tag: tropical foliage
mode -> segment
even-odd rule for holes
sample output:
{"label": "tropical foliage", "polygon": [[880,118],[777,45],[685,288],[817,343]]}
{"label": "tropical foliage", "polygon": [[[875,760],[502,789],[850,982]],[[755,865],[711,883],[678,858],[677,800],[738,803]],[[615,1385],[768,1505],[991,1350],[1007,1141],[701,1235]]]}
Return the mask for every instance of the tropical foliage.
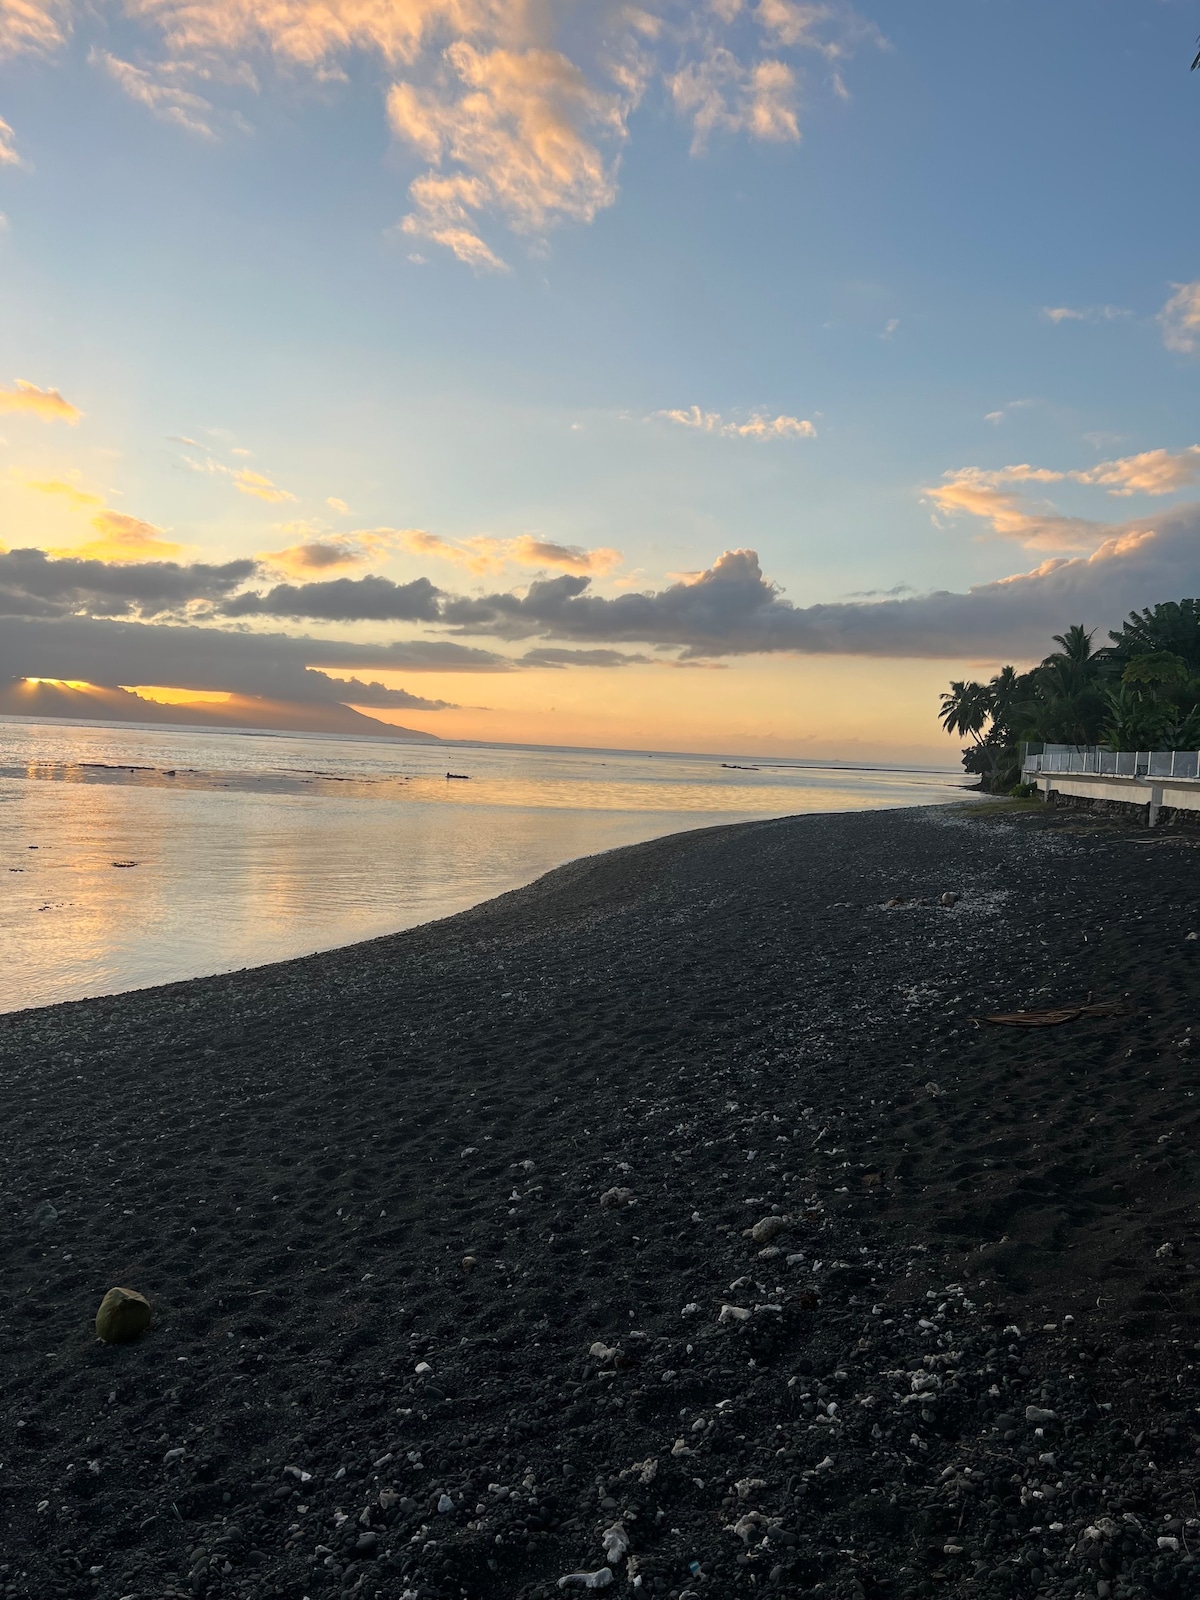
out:
{"label": "tropical foliage", "polygon": [[1113,750],[1200,749],[1200,599],[1184,599],[1133,612],[1119,630],[1109,633],[1110,645],[1093,649],[1094,634],[1077,623],[1052,639],[1057,648],[1027,673],[1007,665],[986,683],[957,679],[941,697],[940,720],[947,731],[970,741],[962,754],[965,770],[980,774],[981,787],[992,792],[1007,792],[1020,781],[1021,745],[1029,742],[1100,746]]}

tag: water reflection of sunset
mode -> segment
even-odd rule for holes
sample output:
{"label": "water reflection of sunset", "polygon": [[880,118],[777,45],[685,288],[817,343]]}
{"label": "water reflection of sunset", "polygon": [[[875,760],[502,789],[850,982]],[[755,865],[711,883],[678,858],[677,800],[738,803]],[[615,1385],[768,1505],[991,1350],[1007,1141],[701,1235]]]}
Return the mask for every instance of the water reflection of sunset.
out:
{"label": "water reflection of sunset", "polygon": [[[263,963],[393,931],[457,911],[528,880],[565,860],[691,827],[799,811],[935,801],[956,794],[938,775],[726,770],[713,758],[476,748],[121,728],[0,724],[0,876],[4,913],[0,935],[0,1009],[12,1009]],[[447,782],[447,769],[470,774],[468,782]]]}

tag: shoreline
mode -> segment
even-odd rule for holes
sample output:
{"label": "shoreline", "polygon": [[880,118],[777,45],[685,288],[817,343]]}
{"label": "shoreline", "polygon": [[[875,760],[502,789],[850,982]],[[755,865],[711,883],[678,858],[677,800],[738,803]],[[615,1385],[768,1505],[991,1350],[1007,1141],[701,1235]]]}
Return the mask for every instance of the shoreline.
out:
{"label": "shoreline", "polygon": [[[266,967],[8,1014],[0,1020],[6,1278],[0,1332],[9,1360],[0,1388],[0,1593],[9,1596],[417,1597],[421,1600],[548,1600],[565,1574],[602,1568],[604,1531],[623,1525],[613,1593],[820,1596],[1200,1595],[1193,1477],[1200,1384],[1195,1079],[1189,1036],[1200,923],[1191,843],[1075,814],[928,807],[721,824],[579,859],[451,919]],[[1132,999],[1130,1014],[1042,1031],[975,1027],[977,1015],[1084,999]],[[114,1282],[148,1294],[156,1322],[138,1345],[96,1345],[88,1321]]]}

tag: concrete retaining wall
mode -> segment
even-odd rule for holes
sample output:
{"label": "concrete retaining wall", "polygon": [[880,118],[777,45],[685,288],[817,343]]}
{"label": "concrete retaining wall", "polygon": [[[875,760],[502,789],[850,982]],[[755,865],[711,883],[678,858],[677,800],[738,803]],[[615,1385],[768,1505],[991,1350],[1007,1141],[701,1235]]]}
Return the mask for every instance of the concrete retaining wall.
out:
{"label": "concrete retaining wall", "polygon": [[1053,804],[1077,805],[1092,809],[1139,816],[1150,826],[1180,821],[1200,823],[1200,780],[1136,778],[1074,773],[1038,773],[1035,777],[1046,801]]}

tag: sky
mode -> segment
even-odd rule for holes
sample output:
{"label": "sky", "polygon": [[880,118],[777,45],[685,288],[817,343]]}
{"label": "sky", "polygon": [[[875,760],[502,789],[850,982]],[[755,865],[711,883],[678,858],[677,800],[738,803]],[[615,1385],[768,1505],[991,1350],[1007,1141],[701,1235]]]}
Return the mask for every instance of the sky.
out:
{"label": "sky", "polygon": [[119,685],[171,701],[203,694],[340,705],[441,737],[897,761],[955,758],[936,721],[945,682],[1039,659],[1072,622],[1105,632],[1136,607],[1200,592],[1200,246],[1193,195],[1200,75],[1189,74],[1199,13],[1183,0],[876,0],[855,6],[783,0],[141,0],[0,0],[0,675]]}

